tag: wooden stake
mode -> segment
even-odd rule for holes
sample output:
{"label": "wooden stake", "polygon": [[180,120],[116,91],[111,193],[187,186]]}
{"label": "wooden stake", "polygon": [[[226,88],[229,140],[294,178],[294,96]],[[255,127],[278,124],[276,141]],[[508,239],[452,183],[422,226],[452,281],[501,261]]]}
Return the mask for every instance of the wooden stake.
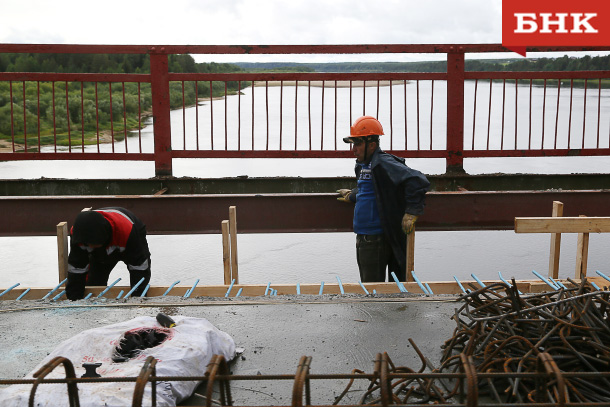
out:
{"label": "wooden stake", "polygon": [[[580,233],[579,232],[577,242],[576,267],[575,274],[575,278],[583,280],[582,279],[586,277],[587,273],[588,252],[589,240],[589,233]],[[580,215],[580,217],[587,217],[584,215]]]}
{"label": "wooden stake", "polygon": [[[549,270],[548,275],[556,280],[558,277],[561,240],[561,233],[552,233],[551,236],[550,251],[549,266]],[[563,203],[559,201],[554,201],[553,204],[552,217],[563,217]]]}
{"label": "wooden stake", "polygon": [[407,246],[406,250],[407,254],[406,261],[406,282],[410,282],[414,281],[413,277],[411,272],[414,271],[414,260],[415,238],[415,228],[411,233],[407,235]]}
{"label": "wooden stake", "polygon": [[229,230],[229,221],[224,219],[221,223],[222,237],[223,256],[224,274],[224,284],[226,285],[230,284],[231,280],[231,274],[230,253]]}
{"label": "wooden stake", "polygon": [[238,269],[238,261],[237,238],[237,229],[236,210],[236,206],[229,206],[229,226],[231,245],[231,280],[235,279],[235,284],[239,284]]}
{"label": "wooden stake", "polygon": [[68,272],[68,231],[67,222],[61,222],[56,226],[57,230],[58,259],[58,270],[59,282],[60,282],[67,278]]}

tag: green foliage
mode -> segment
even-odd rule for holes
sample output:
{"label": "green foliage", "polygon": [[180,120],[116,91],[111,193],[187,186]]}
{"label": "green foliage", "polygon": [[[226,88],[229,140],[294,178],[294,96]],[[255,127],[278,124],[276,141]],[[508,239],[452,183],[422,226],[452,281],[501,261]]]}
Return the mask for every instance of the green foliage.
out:
{"label": "green foliage", "polygon": [[271,63],[267,64],[263,63],[261,64],[254,63],[250,64],[243,64],[242,68],[246,68],[248,72],[257,73],[265,73],[269,72],[274,73],[289,73],[316,72],[315,68],[311,66],[307,66],[303,64],[295,64],[292,66],[285,66],[281,64],[275,64]]}
{"label": "green foliage", "polygon": [[[40,138],[40,144],[81,145],[83,131],[88,145],[97,141],[97,132],[113,128],[116,140],[123,137],[125,120],[129,130],[139,127],[138,113],[144,116],[149,114],[152,107],[151,85],[143,82],[138,89],[138,83],[119,83],[67,82],[25,82],[25,100],[23,82],[0,82],[0,139],[8,139],[23,144],[26,137],[28,146],[37,145]],[[5,72],[138,73],[150,73],[150,61],[148,55],[64,54],[0,54],[0,70]],[[170,108],[177,108],[193,105],[198,97],[210,97],[210,82],[189,82],[181,83],[170,83]],[[187,73],[210,72],[236,72],[242,69],[231,64],[197,64],[190,55],[170,55],[169,60],[170,71]],[[212,82],[212,96],[225,95],[225,82]],[[227,93],[236,93],[238,86],[237,82],[229,82],[227,86]],[[184,85],[184,98],[182,91]]]}
{"label": "green foliage", "polygon": [[[349,72],[446,72],[446,61],[423,61],[421,62],[355,62],[333,63],[238,63],[240,67],[249,72],[336,72],[340,73]],[[559,58],[543,58],[495,59],[465,60],[465,67],[466,71],[571,71],[594,70],[610,70],[610,55],[603,56],[575,58],[565,55]]]}
{"label": "green foliage", "polygon": [[579,58],[564,56],[557,58],[524,58],[505,61],[493,61],[480,60],[466,61],[466,70],[471,71],[577,71],[606,70],[610,70],[610,55],[590,57],[589,55]]}

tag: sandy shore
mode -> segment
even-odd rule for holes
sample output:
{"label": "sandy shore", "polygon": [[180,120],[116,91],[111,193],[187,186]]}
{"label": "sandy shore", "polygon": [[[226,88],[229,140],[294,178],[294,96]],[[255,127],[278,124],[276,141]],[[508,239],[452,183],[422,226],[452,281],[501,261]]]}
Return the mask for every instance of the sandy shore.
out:
{"label": "sandy shore", "polygon": [[[300,86],[308,86],[309,84],[313,87],[335,88],[335,82],[337,88],[346,88],[350,87],[350,82],[352,87],[376,87],[379,82],[379,86],[390,86],[390,81],[386,80],[378,81],[370,80],[372,81],[365,81],[357,80],[353,81],[343,80],[337,81],[329,80],[327,81],[298,81]],[[255,87],[267,85],[269,86],[281,86],[282,81],[255,81]],[[294,86],[298,83],[295,81],[283,81],[283,85],[286,86]]]}
{"label": "sandy shore", "polygon": [[[0,140],[0,153],[9,153],[13,152],[12,142],[8,140]],[[104,130],[100,131],[99,138],[100,144],[112,142],[112,135],[110,130]],[[28,147],[38,146],[37,138],[33,136],[28,135]],[[15,152],[23,152],[25,147],[23,144],[15,143]],[[42,147],[47,146],[52,146],[52,144],[43,144]],[[122,135],[124,134],[122,133],[115,132],[115,135],[119,134]],[[80,144],[78,145],[72,148],[79,147],[80,149]],[[80,141],[80,133],[77,134]]]}
{"label": "sandy shore", "polygon": [[[12,146],[10,142],[9,141],[1,140],[0,141],[0,152],[3,153],[12,152]],[[23,146],[20,146],[21,149],[23,149]]]}

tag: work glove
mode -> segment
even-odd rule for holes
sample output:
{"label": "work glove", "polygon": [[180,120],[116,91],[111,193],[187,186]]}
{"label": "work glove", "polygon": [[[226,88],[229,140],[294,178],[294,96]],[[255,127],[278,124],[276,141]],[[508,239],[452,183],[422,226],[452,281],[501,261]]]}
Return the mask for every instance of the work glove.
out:
{"label": "work glove", "polygon": [[349,189],[338,189],[340,190],[335,191],[341,195],[341,196],[337,198],[338,201],[347,202],[351,202],[349,199],[350,193],[351,195],[351,190]]}
{"label": "work glove", "polygon": [[402,220],[402,228],[403,230],[407,235],[413,232],[416,220],[418,219],[418,217],[414,215],[406,213],[403,217]]}

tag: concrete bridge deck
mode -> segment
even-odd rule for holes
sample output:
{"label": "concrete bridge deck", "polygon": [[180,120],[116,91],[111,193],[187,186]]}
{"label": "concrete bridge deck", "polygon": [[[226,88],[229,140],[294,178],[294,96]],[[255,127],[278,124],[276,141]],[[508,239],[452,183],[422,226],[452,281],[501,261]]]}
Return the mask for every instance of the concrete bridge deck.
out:
{"label": "concrete bridge deck", "polygon": [[[153,316],[159,313],[205,318],[234,338],[236,345],[245,350],[230,366],[232,373],[238,375],[294,374],[300,357],[304,355],[312,357],[311,374],[349,373],[354,369],[372,372],[376,353],[387,352],[397,366],[407,366],[417,371],[423,364],[408,341],[410,337],[426,357],[435,363],[440,359],[442,342],[451,337],[456,324],[450,319],[459,304],[454,296],[424,297],[412,294],[400,294],[392,296],[366,297],[358,295],[291,296],[226,299],[184,299],[177,297],[130,299],[126,302],[115,300],[64,302],[55,306],[36,301],[0,301],[0,346],[3,350],[3,361],[0,365],[0,378],[20,378],[30,371],[61,342],[84,330],[131,319],[140,316]],[[235,405],[290,405],[292,382],[265,381],[245,384],[233,383],[232,394]],[[312,389],[313,405],[331,403],[347,384],[347,380],[316,381]],[[193,397],[183,405],[205,405],[201,398]]]}

